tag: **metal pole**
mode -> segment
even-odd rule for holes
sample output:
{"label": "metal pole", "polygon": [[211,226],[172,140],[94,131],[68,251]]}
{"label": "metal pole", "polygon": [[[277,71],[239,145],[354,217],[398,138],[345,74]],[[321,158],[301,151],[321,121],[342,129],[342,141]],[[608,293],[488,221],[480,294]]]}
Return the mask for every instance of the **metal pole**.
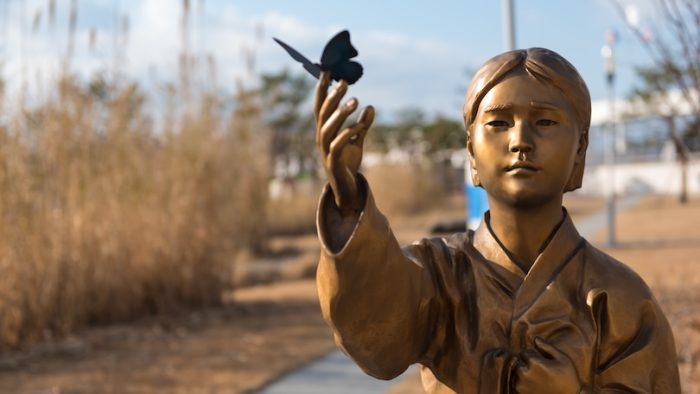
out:
{"label": "metal pole", "polygon": [[[467,199],[467,229],[475,229],[478,225],[485,211],[488,210],[488,202],[485,190],[472,184],[470,175],[469,158],[467,157],[464,174],[465,176],[465,195]],[[506,51],[515,50],[515,39],[513,9],[513,0],[502,0],[503,18],[503,23],[504,43]]]}
{"label": "metal pole", "polygon": [[502,0],[503,16],[503,24],[504,42],[505,50],[508,51],[514,50],[516,45],[515,40],[515,33],[513,11],[513,0]]}
{"label": "metal pole", "polygon": [[606,139],[605,161],[608,172],[608,181],[609,185],[607,195],[607,234],[608,232],[607,246],[612,247],[616,246],[615,222],[616,208],[615,164],[616,158],[616,122],[614,98],[615,63],[613,50],[616,39],[615,31],[609,31],[606,36],[606,44],[601,51],[605,61],[605,66],[609,105],[609,116],[608,129],[605,133]]}
{"label": "metal pole", "polygon": [[616,150],[616,125],[614,95],[614,78],[611,74],[608,78],[608,89],[610,117],[608,135],[609,135],[606,159],[609,175],[610,190],[608,194],[608,205],[607,222],[608,232],[607,247],[616,247],[615,214],[616,216],[616,197],[615,174]]}

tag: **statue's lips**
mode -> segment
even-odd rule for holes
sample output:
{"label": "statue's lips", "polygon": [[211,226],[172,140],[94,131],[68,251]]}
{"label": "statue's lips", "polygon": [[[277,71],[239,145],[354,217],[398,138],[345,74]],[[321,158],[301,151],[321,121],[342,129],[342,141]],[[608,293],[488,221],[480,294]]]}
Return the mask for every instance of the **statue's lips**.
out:
{"label": "statue's lips", "polygon": [[510,165],[505,168],[505,172],[514,172],[518,173],[525,172],[536,172],[540,169],[530,162],[526,161],[516,161]]}

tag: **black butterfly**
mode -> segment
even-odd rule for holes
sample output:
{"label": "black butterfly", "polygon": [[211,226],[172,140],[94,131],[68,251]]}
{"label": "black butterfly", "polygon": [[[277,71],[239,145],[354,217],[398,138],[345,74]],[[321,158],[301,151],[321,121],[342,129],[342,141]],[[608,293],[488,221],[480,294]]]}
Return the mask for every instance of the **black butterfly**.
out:
{"label": "black butterfly", "polygon": [[301,63],[306,70],[317,79],[319,78],[321,71],[330,71],[332,79],[336,81],[344,80],[350,84],[355,83],[363,75],[363,68],[358,62],[349,60],[357,56],[358,52],[352,45],[350,41],[350,33],[346,29],[333,37],[326,45],[323,51],[320,64],[312,62],[297,51],[277,38],[272,38],[290,54],[293,59]]}

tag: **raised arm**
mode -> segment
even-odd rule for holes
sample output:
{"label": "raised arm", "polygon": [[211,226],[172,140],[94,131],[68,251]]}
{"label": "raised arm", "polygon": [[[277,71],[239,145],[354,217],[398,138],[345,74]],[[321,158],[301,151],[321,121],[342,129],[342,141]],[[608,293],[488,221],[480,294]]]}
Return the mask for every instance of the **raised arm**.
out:
{"label": "raised arm", "polygon": [[358,101],[353,97],[340,107],[340,103],[348,88],[348,84],[341,80],[329,94],[326,94],[331,80],[329,72],[323,72],[317,85],[314,103],[314,113],[316,121],[316,142],[333,196],[335,205],[329,206],[328,218],[333,229],[329,239],[329,245],[335,252],[346,243],[359,217],[365,197],[358,185],[357,174],[361,163],[364,138],[374,119],[374,110],[372,106],[366,107],[361,113],[357,122],[341,130],[343,123],[358,107]]}
{"label": "raised arm", "polygon": [[[407,258],[395,239],[385,218],[376,208],[368,184],[358,172],[362,157],[362,144],[374,117],[374,111],[371,106],[362,111],[358,121],[341,130],[342,124],[359,104],[354,97],[340,107],[340,102],[347,90],[347,84],[342,81],[327,95],[330,77],[324,73],[319,80],[315,97],[316,139],[328,179],[328,185],[323,192],[319,206],[317,223],[322,249],[317,275],[317,283],[322,312],[334,332],[336,341],[356,362],[366,372],[378,378],[389,379],[399,375],[411,364],[417,362],[427,349],[432,317],[437,307],[431,275],[423,268],[419,257]],[[425,256],[427,246],[414,245],[405,250],[410,256]]]}

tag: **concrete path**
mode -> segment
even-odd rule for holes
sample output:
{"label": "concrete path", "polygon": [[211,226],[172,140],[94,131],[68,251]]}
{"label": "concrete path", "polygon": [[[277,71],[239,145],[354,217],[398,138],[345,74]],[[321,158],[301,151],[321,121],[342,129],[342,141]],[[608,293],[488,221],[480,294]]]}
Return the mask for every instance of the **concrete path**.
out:
{"label": "concrete path", "polygon": [[[391,381],[386,381],[375,379],[367,375],[342,352],[336,350],[304,368],[285,377],[276,383],[261,391],[264,394],[364,394],[383,393],[399,381],[401,377],[395,379]],[[412,373],[412,367],[404,375]]]}
{"label": "concrete path", "polygon": [[[337,350],[291,374],[262,390],[260,394],[380,394],[385,392],[415,370],[414,366],[402,375],[390,381],[384,381],[373,378],[367,375],[358,367],[341,351]],[[581,235],[585,238],[592,238],[596,232],[607,225],[607,211],[605,208],[575,223],[576,227]],[[631,196],[617,200],[617,212],[620,213],[638,201],[639,196]]]}
{"label": "concrete path", "polygon": [[[602,229],[607,227],[607,206],[594,214],[593,214],[586,217],[579,221],[575,222],[575,225],[580,235],[590,241],[597,232]],[[643,196],[639,195],[633,195],[629,196],[625,196],[616,201],[616,211],[618,215],[636,203]]]}

